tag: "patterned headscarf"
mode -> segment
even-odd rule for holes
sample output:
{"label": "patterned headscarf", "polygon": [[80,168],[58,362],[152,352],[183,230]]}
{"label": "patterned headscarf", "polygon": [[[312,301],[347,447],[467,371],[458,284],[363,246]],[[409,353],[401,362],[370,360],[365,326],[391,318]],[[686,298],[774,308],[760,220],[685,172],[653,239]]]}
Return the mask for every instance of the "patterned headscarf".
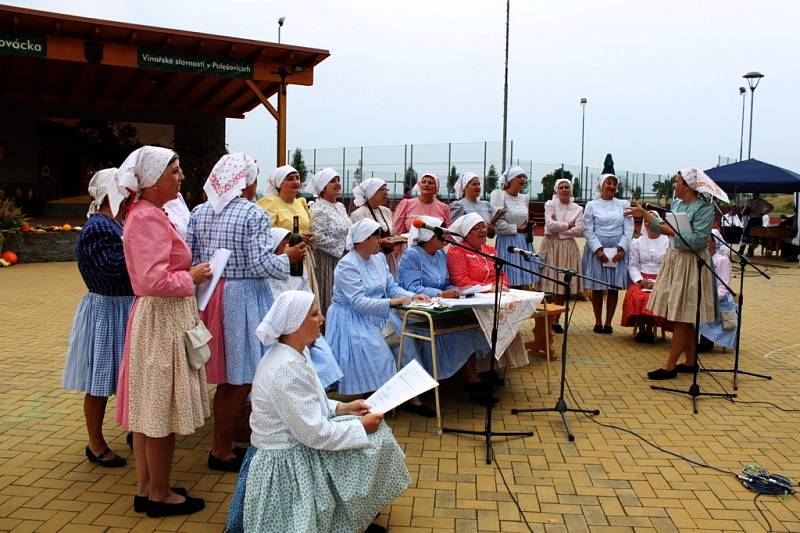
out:
{"label": "patterned headscarf", "polygon": [[379,178],[368,178],[357,185],[353,190],[354,204],[359,207],[365,205],[370,198],[382,187],[386,185],[385,181]]}
{"label": "patterned headscarf", "polygon": [[278,195],[280,187],[284,180],[292,173],[297,173],[298,171],[290,165],[284,165],[273,170],[268,176],[265,191],[265,197],[272,197]]}
{"label": "patterned headscarf", "polygon": [[[407,242],[409,247],[411,247],[418,243],[423,243],[428,241],[434,236],[434,232],[425,228],[417,228],[412,224],[409,229]],[[413,218],[422,220],[426,225],[440,227],[443,225],[443,220],[435,217],[427,216],[416,216]]]}
{"label": "patterned headscarf", "polygon": [[203,187],[215,214],[221,213],[226,205],[235,198],[241,195],[243,190],[255,182],[258,175],[258,168],[254,160],[249,156],[243,153],[224,154],[214,166]]}
{"label": "patterned headscarf", "polygon": [[427,172],[420,175],[417,180],[416,183],[412,189],[412,194],[417,197],[421,193],[420,184],[423,178],[430,177],[434,179],[435,183],[435,194],[438,194],[440,187],[440,180],[437,174],[431,172]]}
{"label": "patterned headscarf", "polygon": [[278,341],[281,336],[291,334],[299,329],[307,317],[315,298],[313,293],[305,291],[288,290],[278,296],[257,328],[255,334],[265,346],[269,346]]}
{"label": "patterned headscarf", "polygon": [[355,245],[364,241],[372,235],[377,230],[381,228],[381,226],[377,221],[368,218],[364,218],[353,224],[348,231],[346,241],[346,249],[351,250]]}
{"label": "patterned headscarf", "polygon": [[133,192],[138,198],[142,190],[153,186],[164,172],[172,159],[176,156],[175,152],[167,148],[151,146],[144,146],[130,153],[118,170],[117,176],[120,193],[127,195],[128,190]]}
{"label": "patterned headscarf", "polygon": [[687,186],[701,195],[706,194],[714,197],[726,203],[730,203],[727,195],[704,171],[690,167],[682,169],[678,172],[682,177]]}
{"label": "patterned headscarf", "polygon": [[503,190],[507,188],[512,180],[518,176],[522,175],[526,175],[526,170],[519,166],[514,166],[509,168],[501,174],[497,181],[496,188]]}
{"label": "patterned headscarf", "polygon": [[618,183],[619,181],[616,175],[612,174],[602,174],[598,179],[595,185],[593,193],[593,199],[600,199],[602,194],[603,187],[606,180],[610,178],[614,178]]}
{"label": "patterned headscarf", "polygon": [[340,176],[333,168],[325,168],[308,180],[304,191],[315,197],[319,196],[328,184],[335,178]]}
{"label": "patterned headscarf", "polygon": [[[458,234],[465,236],[478,224],[485,222],[482,216],[476,212],[472,212],[467,214],[463,215],[458,218],[450,225],[449,229]],[[458,237],[452,237],[456,240],[460,242],[462,239]]]}
{"label": "patterned headscarf", "polygon": [[460,174],[458,179],[454,185],[454,191],[456,199],[461,199],[464,195],[464,190],[471,180],[478,179],[480,182],[480,176],[474,173],[470,172],[465,172]]}
{"label": "patterned headscarf", "polygon": [[127,190],[122,194],[118,185],[117,176],[117,168],[109,168],[98,171],[94,174],[88,185],[88,191],[93,200],[90,205],[87,214],[87,218],[93,214],[98,212],[107,196],[113,217],[118,214],[120,204],[130,194]]}

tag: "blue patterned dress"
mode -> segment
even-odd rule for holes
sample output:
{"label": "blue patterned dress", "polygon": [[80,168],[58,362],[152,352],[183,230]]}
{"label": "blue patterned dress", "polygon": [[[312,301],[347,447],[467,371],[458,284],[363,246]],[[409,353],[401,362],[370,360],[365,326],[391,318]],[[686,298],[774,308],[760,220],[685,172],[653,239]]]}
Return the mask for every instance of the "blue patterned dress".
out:
{"label": "blue patterned dress", "polygon": [[122,241],[122,227],[111,218],[101,214],[93,214],[86,222],[77,240],[76,251],[79,271],[89,291],[80,302],[70,335],[62,381],[63,388],[81,391],[93,396],[106,397],[115,394],[124,346],[126,328],[129,314],[134,298],[125,262]]}

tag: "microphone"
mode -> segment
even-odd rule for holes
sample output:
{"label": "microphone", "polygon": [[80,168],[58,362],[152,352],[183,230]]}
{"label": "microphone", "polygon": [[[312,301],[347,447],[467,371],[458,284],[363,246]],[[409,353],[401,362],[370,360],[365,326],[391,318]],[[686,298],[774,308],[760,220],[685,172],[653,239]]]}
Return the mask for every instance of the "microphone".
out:
{"label": "microphone", "polygon": [[412,223],[413,226],[418,229],[426,229],[433,232],[437,237],[441,237],[443,235],[449,235],[454,236],[460,238],[464,238],[461,234],[443,227],[435,226],[427,224],[421,219],[415,218]]}
{"label": "microphone", "polygon": [[510,253],[514,253],[519,254],[525,256],[530,259],[541,259],[542,256],[534,252],[528,250],[522,249],[512,246],[508,246],[507,251]]}

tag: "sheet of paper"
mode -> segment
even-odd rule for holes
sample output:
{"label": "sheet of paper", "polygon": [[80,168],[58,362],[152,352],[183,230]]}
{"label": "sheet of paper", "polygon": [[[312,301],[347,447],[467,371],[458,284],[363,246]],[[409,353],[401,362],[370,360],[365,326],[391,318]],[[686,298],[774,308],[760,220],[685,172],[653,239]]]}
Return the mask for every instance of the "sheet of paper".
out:
{"label": "sheet of paper", "polygon": [[619,250],[615,247],[611,247],[605,248],[604,246],[603,251],[609,261],[602,263],[602,267],[613,268],[617,266],[617,262],[613,261],[614,257]]}
{"label": "sheet of paper", "polygon": [[374,413],[385,413],[413,398],[439,385],[416,360],[412,360],[393,377],[366,399],[366,403],[371,406],[370,411]]}
{"label": "sheet of paper", "polygon": [[[691,224],[686,213],[682,212],[668,212],[665,214],[665,218],[669,223],[669,224],[679,232],[683,232],[690,233],[692,230]],[[675,250],[675,241],[681,242],[679,237],[670,237],[670,246]]]}
{"label": "sheet of paper", "polygon": [[214,253],[209,263],[212,275],[211,279],[201,284],[197,287],[196,294],[199,311],[204,311],[207,306],[231,255],[231,251],[224,248],[219,248]]}
{"label": "sheet of paper", "polygon": [[463,289],[463,293],[466,295],[471,295],[491,291],[493,286],[490,284],[482,285],[474,285],[470,287]]}

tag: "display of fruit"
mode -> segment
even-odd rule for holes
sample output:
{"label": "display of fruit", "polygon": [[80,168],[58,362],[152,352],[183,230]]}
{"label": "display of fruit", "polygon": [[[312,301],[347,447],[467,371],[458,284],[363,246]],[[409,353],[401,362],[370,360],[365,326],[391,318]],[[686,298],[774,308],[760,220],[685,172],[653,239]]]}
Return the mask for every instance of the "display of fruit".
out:
{"label": "display of fruit", "polygon": [[18,259],[17,255],[14,252],[10,251],[5,251],[7,252],[3,252],[2,257],[3,260],[11,265],[13,265],[17,263]]}

